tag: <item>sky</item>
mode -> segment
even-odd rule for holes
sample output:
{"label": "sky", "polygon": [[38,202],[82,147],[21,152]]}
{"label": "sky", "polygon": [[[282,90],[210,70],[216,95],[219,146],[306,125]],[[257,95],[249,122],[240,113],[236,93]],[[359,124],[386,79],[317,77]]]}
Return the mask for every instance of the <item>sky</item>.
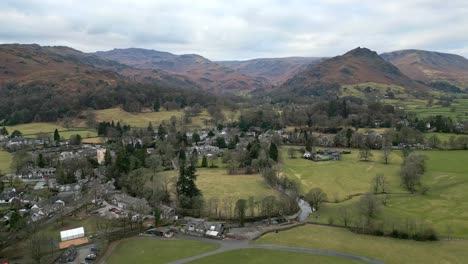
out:
{"label": "sky", "polygon": [[213,60],[238,60],[265,57],[310,56],[319,57],[339,55],[359,46],[382,52],[411,48],[453,53],[468,57],[468,0],[315,0],[241,0],[237,1],[203,0],[0,0],[0,43],[36,43],[42,45],[66,45],[85,52],[133,47],[152,49],[179,54],[196,53]]}

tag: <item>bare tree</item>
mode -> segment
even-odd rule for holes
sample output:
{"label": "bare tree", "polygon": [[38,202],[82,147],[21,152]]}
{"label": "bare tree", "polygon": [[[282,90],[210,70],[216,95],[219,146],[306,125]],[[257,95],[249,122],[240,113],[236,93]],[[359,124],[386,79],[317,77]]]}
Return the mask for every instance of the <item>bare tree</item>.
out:
{"label": "bare tree", "polygon": [[46,249],[47,242],[43,234],[39,233],[35,233],[31,236],[30,243],[31,256],[35,263],[36,263],[40,264],[41,262],[42,257]]}
{"label": "bare tree", "polygon": [[324,191],[320,188],[313,188],[305,195],[305,199],[311,206],[312,207],[316,209],[314,210],[319,210],[320,207],[322,203],[327,201],[328,199],[327,194],[323,192]]}
{"label": "bare tree", "polygon": [[244,223],[247,206],[247,200],[243,199],[239,199],[236,203],[235,209],[237,217],[239,221],[239,226],[242,227],[244,226]]}
{"label": "bare tree", "polygon": [[426,160],[425,156],[417,153],[411,153],[405,158],[401,168],[401,176],[403,185],[412,193],[414,193],[416,186],[420,184],[421,178],[425,171],[425,160]]}
{"label": "bare tree", "polygon": [[360,148],[359,153],[359,159],[363,161],[369,161],[370,159],[373,155],[370,148],[368,146],[364,146]]}
{"label": "bare tree", "polygon": [[368,226],[371,222],[371,220],[375,218],[380,212],[381,204],[379,200],[374,195],[370,193],[367,193],[362,196],[361,197],[358,203],[358,209],[361,215],[366,218],[367,222]]}
{"label": "bare tree", "polygon": [[276,201],[276,197],[274,196],[266,196],[262,201],[262,210],[264,214],[268,219],[268,222],[271,226],[271,217],[273,216],[275,209]]}
{"label": "bare tree", "polygon": [[373,181],[372,188],[374,193],[376,194],[380,192],[381,193],[387,193],[388,191],[388,187],[389,183],[387,177],[383,174],[377,174]]}
{"label": "bare tree", "polygon": [[288,155],[290,159],[295,159],[296,157],[296,152],[294,148],[288,148],[287,153],[288,151]]}
{"label": "bare tree", "polygon": [[342,222],[345,227],[349,227],[348,226],[351,221],[352,217],[351,210],[347,207],[341,207],[338,212],[339,218],[340,218]]}
{"label": "bare tree", "polygon": [[382,146],[382,152],[385,165],[386,164],[388,164],[391,153],[392,150],[390,145],[386,144],[384,140],[384,142]]}

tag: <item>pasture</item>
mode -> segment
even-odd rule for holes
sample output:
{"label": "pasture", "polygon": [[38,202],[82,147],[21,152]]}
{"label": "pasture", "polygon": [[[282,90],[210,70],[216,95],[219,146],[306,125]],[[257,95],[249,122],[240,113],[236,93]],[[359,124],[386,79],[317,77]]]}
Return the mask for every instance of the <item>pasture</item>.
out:
{"label": "pasture", "polygon": [[122,123],[130,125],[132,127],[147,127],[150,121],[153,125],[157,125],[164,120],[169,120],[173,116],[178,118],[182,115],[182,111],[169,111],[153,112],[137,113],[133,113],[127,112],[120,108],[109,108],[111,109],[98,110],[94,111],[96,115],[97,122],[101,122],[106,121],[110,122],[112,121],[116,122],[118,121]]}
{"label": "pasture", "polygon": [[[231,199],[234,203],[241,198],[246,199],[252,196],[257,199],[260,199],[270,195],[278,196],[278,192],[277,192],[267,185],[262,176],[258,174],[248,175],[228,175],[225,169],[215,168],[211,169],[205,168],[197,168],[197,174],[198,176],[196,182],[197,187],[201,190],[205,201],[207,201],[212,198],[216,198],[220,200],[227,199]],[[174,178],[174,183],[179,174],[175,171],[167,171],[160,174]]]}
{"label": "pasture", "polygon": [[430,107],[427,104],[428,100],[416,99],[399,100],[397,99],[385,99],[384,102],[394,105],[406,111],[415,113],[418,117],[423,118],[431,116],[440,115],[446,116],[451,118],[456,121],[457,120],[461,121],[468,120],[468,99],[457,99],[448,107],[443,107],[439,105],[434,105]]}
{"label": "pasture", "polygon": [[117,244],[112,250],[109,257],[102,262],[107,264],[134,263],[150,263],[154,264],[165,263],[215,250],[219,247],[217,244],[205,243],[196,241],[179,239],[175,240],[163,240],[151,238],[142,238],[144,237],[124,240],[116,242]]}
{"label": "pasture", "polygon": [[[421,153],[427,156],[426,166],[426,172],[422,179],[422,185],[428,188],[428,192],[424,194],[417,193],[411,194],[407,192],[399,186],[400,180],[397,173],[394,178],[390,178],[391,185],[398,188],[391,187],[390,192],[390,198],[386,206],[382,207],[382,213],[379,218],[388,225],[393,222],[402,223],[402,222],[411,221],[423,222],[434,227],[438,234],[443,236],[458,237],[468,237],[468,205],[466,202],[468,199],[468,166],[465,165],[468,158],[468,151],[421,151]],[[326,203],[319,211],[320,217],[316,218],[318,214],[311,215],[311,220],[324,223],[332,221],[337,224],[343,224],[340,219],[340,211],[344,208],[348,208],[348,211],[356,212],[356,203],[360,197],[356,197],[351,200],[338,203]],[[356,220],[358,216],[354,214],[352,218]],[[398,167],[395,172],[398,173]]]}
{"label": "pasture", "polygon": [[334,264],[344,264],[363,263],[361,262],[342,258],[302,253],[282,251],[263,249],[243,249],[239,250],[234,250],[206,257],[189,262],[193,264],[216,264],[220,263],[229,264],[235,264],[239,263],[248,264],[272,264],[295,263],[311,263]]}
{"label": "pasture", "polygon": [[[109,108],[111,109],[97,110],[93,112],[96,114],[96,120],[99,122],[107,121],[109,122],[113,121],[116,122],[118,121],[122,123],[130,125],[132,127],[147,127],[150,121],[155,127],[163,121],[169,121],[171,118],[173,116],[179,119],[183,116],[183,111],[179,110],[175,110],[155,112],[151,112],[133,113],[127,112],[120,108]],[[187,127],[198,128],[202,128],[206,127],[206,123],[212,118],[206,111],[204,111],[191,119],[191,123],[187,125]]]}
{"label": "pasture", "polygon": [[392,153],[388,164],[384,164],[381,151],[377,150],[372,150],[373,156],[370,161],[359,161],[358,154],[360,150],[354,149],[351,150],[351,154],[344,154],[341,161],[326,161],[316,162],[302,158],[298,151],[296,159],[290,159],[287,154],[287,147],[282,147],[281,150],[283,167],[281,172],[287,177],[300,183],[301,191],[305,193],[312,188],[321,188],[328,196],[329,200],[334,201],[341,201],[352,195],[368,192],[371,187],[371,182],[377,174],[383,174],[390,179],[392,190],[400,190],[399,181],[399,171],[402,160],[401,153],[396,151]]}
{"label": "pasture", "polygon": [[42,123],[38,122],[40,123],[35,123],[23,124],[12,126],[6,126],[7,130],[11,133],[15,130],[19,130],[23,135],[24,137],[29,138],[36,138],[40,135],[46,135],[50,138],[53,139],[53,134],[56,128],[58,130],[61,138],[61,140],[69,140],[70,136],[79,134],[82,138],[86,138],[97,137],[97,133],[95,130],[82,128],[66,128],[59,124],[55,123]]}
{"label": "pasture", "polygon": [[271,233],[267,234],[254,242],[260,244],[271,244],[295,247],[311,248],[325,250],[329,250],[355,254],[376,259],[388,264],[421,263],[465,263],[468,256],[468,241],[449,241],[421,242],[382,237],[355,234],[346,229],[340,228],[311,225],[304,226],[278,233]]}
{"label": "pasture", "polygon": [[12,155],[6,151],[0,150],[0,172],[2,173],[6,173],[11,172],[11,169]]}

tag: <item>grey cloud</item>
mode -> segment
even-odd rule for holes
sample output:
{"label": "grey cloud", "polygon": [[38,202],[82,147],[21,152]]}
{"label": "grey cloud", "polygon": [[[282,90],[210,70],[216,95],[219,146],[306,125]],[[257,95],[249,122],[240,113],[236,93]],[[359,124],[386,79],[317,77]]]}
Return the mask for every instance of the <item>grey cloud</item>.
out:
{"label": "grey cloud", "polygon": [[357,46],[365,46],[381,52],[397,49],[414,48],[438,50],[444,52],[455,52],[468,57],[468,2],[461,0],[443,1],[435,0],[396,0],[392,1],[354,0],[324,0],[312,1],[302,0],[282,1],[278,0],[234,1],[201,0],[196,2],[188,0],[145,0],[141,1],[121,0],[72,0],[68,1],[52,0],[2,0],[0,4],[0,42],[35,42],[45,45],[68,45],[84,51],[106,50],[114,48],[135,47],[149,48],[177,53],[198,53],[211,59],[243,59],[257,57],[296,56],[335,56]]}

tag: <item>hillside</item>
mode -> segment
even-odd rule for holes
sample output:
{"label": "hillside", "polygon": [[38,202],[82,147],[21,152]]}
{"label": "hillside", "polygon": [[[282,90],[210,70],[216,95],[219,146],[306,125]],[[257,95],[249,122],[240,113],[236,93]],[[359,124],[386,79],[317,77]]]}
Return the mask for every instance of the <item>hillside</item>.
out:
{"label": "hillside", "polygon": [[458,55],[420,50],[413,50],[403,50],[385,53],[381,54],[382,57],[396,66],[406,75],[416,80],[427,83],[439,81],[445,81],[450,83],[468,88],[468,59]]}
{"label": "hillside", "polygon": [[[62,46],[56,49],[52,47],[43,47],[34,44],[30,45],[26,45],[6,44],[7,45],[0,45],[0,84],[11,83],[15,83],[20,86],[32,84],[47,84],[54,87],[60,87],[62,91],[80,91],[85,90],[91,87],[101,87],[109,85],[114,85],[122,78],[114,72],[98,68],[88,64],[83,63],[75,57],[80,52],[69,48],[66,51]],[[64,54],[72,51],[75,55],[74,59],[68,58]]]}
{"label": "hillside", "polygon": [[275,85],[281,84],[296,74],[305,69],[307,65],[316,64],[320,63],[324,58],[312,57],[287,57],[285,58],[262,58],[243,61],[218,61],[218,63],[242,73],[265,78]]}
{"label": "hillside", "polygon": [[[292,77],[283,84],[280,90],[301,91],[302,94],[308,90],[321,89],[329,90],[332,85],[334,88],[344,85],[349,85],[367,83],[371,83],[400,86],[413,90],[425,90],[428,88],[412,80],[401,72],[397,67],[381,58],[377,53],[365,48],[357,48],[342,55],[328,59],[316,65],[308,65],[306,69]],[[309,91],[315,95],[314,91]]]}
{"label": "hillside", "polygon": [[62,118],[75,116],[83,109],[102,109],[119,106],[130,112],[138,112],[144,107],[152,107],[155,100],[159,100],[161,104],[165,102],[177,102],[178,107],[196,102],[204,104],[213,98],[200,90],[196,84],[184,77],[158,70],[141,70],[66,47],[43,47],[36,45],[5,44],[0,46],[0,102],[0,124],[10,124],[25,123],[33,121],[52,122]]}
{"label": "hillside", "polygon": [[161,70],[185,76],[204,89],[211,92],[218,93],[234,93],[264,88],[270,86],[269,82],[264,78],[250,76],[239,72],[211,61],[201,56],[195,54],[177,55],[165,52],[143,49],[131,48],[129,49],[116,49],[109,51],[102,51],[93,53],[102,58],[113,60],[140,69],[146,69]]}

